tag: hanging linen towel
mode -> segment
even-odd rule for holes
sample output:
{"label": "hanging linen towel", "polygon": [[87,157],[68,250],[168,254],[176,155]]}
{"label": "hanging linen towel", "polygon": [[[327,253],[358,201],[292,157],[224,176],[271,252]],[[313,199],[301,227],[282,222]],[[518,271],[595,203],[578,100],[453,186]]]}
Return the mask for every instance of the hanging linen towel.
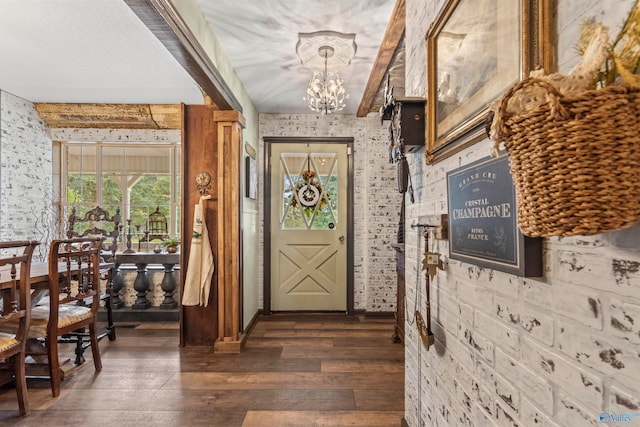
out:
{"label": "hanging linen towel", "polygon": [[183,294],[182,305],[189,306],[207,306],[209,297],[212,276],[214,271],[214,262],[208,232],[205,222],[203,200],[211,197],[209,196],[202,196],[200,200],[199,204],[195,205],[194,215],[193,232]]}

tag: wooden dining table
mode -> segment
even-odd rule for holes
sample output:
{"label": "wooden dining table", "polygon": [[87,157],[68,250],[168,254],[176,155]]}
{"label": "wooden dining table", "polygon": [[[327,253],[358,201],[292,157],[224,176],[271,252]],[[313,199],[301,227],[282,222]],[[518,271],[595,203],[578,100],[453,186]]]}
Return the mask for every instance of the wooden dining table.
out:
{"label": "wooden dining table", "polygon": [[[31,281],[31,288],[33,289],[48,288],[49,277],[48,276],[48,264],[45,262],[32,262],[31,265],[30,275]],[[10,265],[0,267],[0,289],[8,289],[11,285]],[[20,276],[20,270],[19,265],[16,265],[17,269],[16,276],[19,282]]]}
{"label": "wooden dining table", "polygon": [[[44,262],[32,262],[30,272],[31,286],[31,297],[32,305],[37,304],[41,297],[49,287],[48,263]],[[13,287],[10,272],[11,265],[7,265],[0,267],[0,295],[4,300],[5,291]],[[19,283],[20,277],[20,266],[16,264],[16,278]]]}
{"label": "wooden dining table", "polygon": [[[49,290],[49,278],[48,263],[44,262],[32,262],[30,272],[31,284],[30,282],[32,304],[36,305],[44,291]],[[11,265],[0,266],[0,295],[2,295],[2,291],[6,290],[12,287],[12,283],[10,271]],[[99,266],[100,272],[105,272],[113,268],[114,263],[110,262],[101,262]],[[61,262],[58,269],[61,279],[67,274],[67,265]],[[19,265],[16,265],[16,278],[19,283],[20,275],[20,270]],[[71,272],[77,272],[77,269],[71,269]],[[104,299],[106,295],[100,297]]]}
{"label": "wooden dining table", "polygon": [[[30,271],[31,287],[32,290],[41,290],[48,289],[49,285],[49,279],[48,262],[32,262]],[[8,265],[0,267],[0,289],[5,289],[11,286],[10,266]],[[102,271],[105,271],[113,267],[115,263],[107,262],[101,262],[98,268]],[[58,269],[62,278],[66,273],[66,263],[60,263]],[[19,266],[16,266],[17,268],[16,278],[19,280],[20,276]]]}

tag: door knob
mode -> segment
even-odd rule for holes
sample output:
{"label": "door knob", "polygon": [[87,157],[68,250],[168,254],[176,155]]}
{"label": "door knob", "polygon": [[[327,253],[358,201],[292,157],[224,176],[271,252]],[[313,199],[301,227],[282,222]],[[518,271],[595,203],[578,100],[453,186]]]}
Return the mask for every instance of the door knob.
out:
{"label": "door knob", "polygon": [[343,243],[345,239],[344,235],[342,235],[339,237],[339,241],[342,243]]}

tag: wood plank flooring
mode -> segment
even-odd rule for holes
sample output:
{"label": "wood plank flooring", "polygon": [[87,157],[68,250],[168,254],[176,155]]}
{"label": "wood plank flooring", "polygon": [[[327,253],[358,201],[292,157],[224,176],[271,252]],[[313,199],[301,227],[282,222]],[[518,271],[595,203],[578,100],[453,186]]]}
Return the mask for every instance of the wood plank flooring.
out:
{"label": "wood plank flooring", "polygon": [[[402,344],[392,344],[393,320],[318,313],[318,315],[278,315],[262,317],[251,332],[245,350],[239,354],[214,354],[210,347],[178,348],[178,324],[146,323],[117,328],[117,341],[100,343],[103,366],[102,372],[95,374],[89,351],[87,363],[72,377],[62,382],[61,396],[52,398],[48,380],[28,380],[31,415],[19,418],[14,387],[10,385],[0,388],[0,426],[161,426],[286,427],[325,426],[400,427],[404,411],[404,349]],[[64,349],[71,358],[74,349],[69,347]]]}

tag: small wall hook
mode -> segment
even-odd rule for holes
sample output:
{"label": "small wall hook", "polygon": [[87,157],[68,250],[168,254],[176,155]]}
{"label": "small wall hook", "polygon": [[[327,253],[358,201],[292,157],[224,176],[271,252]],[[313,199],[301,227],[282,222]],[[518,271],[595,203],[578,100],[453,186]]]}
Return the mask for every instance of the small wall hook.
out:
{"label": "small wall hook", "polygon": [[205,171],[201,171],[196,176],[196,187],[201,196],[206,195],[211,188],[210,181],[211,183],[211,175]]}

